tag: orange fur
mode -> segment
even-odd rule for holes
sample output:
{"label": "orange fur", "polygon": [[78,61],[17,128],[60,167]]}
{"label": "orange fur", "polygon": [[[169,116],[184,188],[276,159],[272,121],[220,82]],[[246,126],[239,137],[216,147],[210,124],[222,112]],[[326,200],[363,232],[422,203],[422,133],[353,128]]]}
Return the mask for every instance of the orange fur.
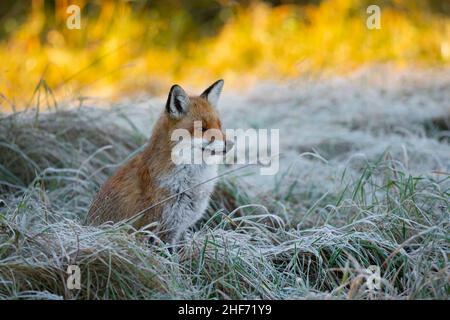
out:
{"label": "orange fur", "polygon": [[[220,119],[216,111],[204,97],[189,97],[190,101],[187,113],[180,119],[175,119],[170,116],[166,109],[154,126],[150,140],[144,151],[137,155],[127,163],[118,169],[104,184],[93,202],[89,211],[87,219],[89,224],[98,225],[109,221],[116,222],[126,219],[131,218],[139,212],[172,195],[169,190],[161,186],[161,181],[164,181],[164,177],[173,172],[175,168],[175,164],[171,160],[172,147],[171,134],[174,129],[184,128],[194,135],[194,121],[202,121],[202,125],[208,129],[217,129],[222,132]],[[154,222],[161,222],[164,208],[176,200],[172,199],[147,211],[134,223],[135,227],[140,228]]]}

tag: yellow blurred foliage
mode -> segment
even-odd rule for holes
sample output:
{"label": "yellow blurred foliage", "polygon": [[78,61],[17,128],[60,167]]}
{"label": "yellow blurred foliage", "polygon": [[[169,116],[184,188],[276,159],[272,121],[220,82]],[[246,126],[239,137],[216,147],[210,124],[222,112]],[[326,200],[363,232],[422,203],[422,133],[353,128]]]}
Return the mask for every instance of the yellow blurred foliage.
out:
{"label": "yellow blurred foliage", "polygon": [[34,102],[39,94],[55,95],[57,101],[87,97],[115,99],[137,92],[161,93],[167,91],[170,84],[176,81],[191,87],[203,87],[217,78],[226,78],[227,86],[242,87],[261,79],[283,79],[307,74],[347,72],[367,63],[390,62],[400,66],[418,65],[432,66],[449,64],[450,58],[450,19],[442,15],[432,15],[413,8],[407,12],[389,7],[381,8],[381,30],[369,30],[366,26],[366,6],[355,0],[322,1],[318,6],[304,6],[288,5],[273,7],[257,1],[247,8],[238,7],[216,36],[206,37],[179,46],[174,38],[174,45],[162,45],[153,40],[172,23],[153,14],[135,13],[126,2],[105,2],[97,18],[82,18],[82,30],[70,30],[65,27],[66,12],[59,7],[52,19],[52,28],[44,33],[44,26],[48,18],[38,6],[0,42],[0,81],[1,107],[6,108],[12,104],[21,107]]}

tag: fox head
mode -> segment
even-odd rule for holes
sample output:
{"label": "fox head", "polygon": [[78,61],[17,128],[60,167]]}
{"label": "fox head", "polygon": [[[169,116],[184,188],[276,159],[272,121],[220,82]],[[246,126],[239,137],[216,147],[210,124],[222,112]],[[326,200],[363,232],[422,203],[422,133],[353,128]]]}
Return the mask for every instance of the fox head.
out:
{"label": "fox head", "polygon": [[178,85],[173,85],[170,90],[165,109],[165,115],[168,120],[169,131],[181,137],[183,132],[189,135],[189,139],[172,139],[174,146],[177,145],[179,149],[201,150],[204,156],[222,156],[233,147],[232,141],[227,141],[225,136],[217,110],[218,101],[224,84],[224,80],[219,80],[210,85],[200,96],[188,96],[184,90]]}

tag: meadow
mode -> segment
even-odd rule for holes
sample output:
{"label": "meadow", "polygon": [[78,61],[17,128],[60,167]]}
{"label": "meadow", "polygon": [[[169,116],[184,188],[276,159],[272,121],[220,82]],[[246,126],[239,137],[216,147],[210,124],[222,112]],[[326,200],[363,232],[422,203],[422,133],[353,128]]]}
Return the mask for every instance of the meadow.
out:
{"label": "meadow", "polygon": [[[450,268],[448,261],[449,245],[450,153],[448,108],[450,80],[448,69],[400,71],[389,65],[363,69],[349,75],[320,79],[301,78],[281,84],[263,82],[244,94],[226,90],[220,107],[225,127],[259,127],[280,128],[281,167],[277,176],[259,176],[253,167],[227,174],[220,179],[206,215],[172,253],[167,245],[150,246],[149,231],[133,229],[129,224],[111,224],[98,227],[86,226],[84,219],[96,191],[114,169],[142,149],[156,117],[164,106],[164,97],[144,97],[136,100],[126,99],[107,108],[84,106],[77,108],[60,107],[44,112],[35,109],[1,115],[0,125],[0,298],[5,299],[315,299],[448,299]],[[68,265],[78,265],[81,270],[81,290],[70,290],[66,284]],[[380,290],[369,290],[366,280],[369,266],[380,267],[381,285]]]}
{"label": "meadow", "polygon": [[[449,237],[450,189],[450,10],[445,1],[367,0],[233,1],[70,1],[81,6],[81,30],[67,29],[67,0],[47,1],[35,0],[18,2],[0,1],[0,204],[0,299],[448,299],[450,290]],[[174,251],[168,244],[150,245],[151,231],[134,229],[130,224],[86,225],[85,218],[96,192],[114,170],[144,148],[152,128],[165,103],[170,86],[177,81],[191,94],[220,78],[226,79],[219,110],[224,128],[280,129],[280,170],[275,176],[261,176],[257,167],[224,166],[206,213]],[[367,7],[374,2],[381,7],[381,29],[367,29]],[[69,265],[80,266],[81,290],[67,287]],[[380,288],[373,290],[368,283],[372,266],[380,270]]]}

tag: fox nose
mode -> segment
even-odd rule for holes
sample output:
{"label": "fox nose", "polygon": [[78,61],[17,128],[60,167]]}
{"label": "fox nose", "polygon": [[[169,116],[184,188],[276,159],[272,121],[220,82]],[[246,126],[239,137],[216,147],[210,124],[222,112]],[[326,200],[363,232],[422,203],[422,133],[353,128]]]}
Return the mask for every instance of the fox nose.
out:
{"label": "fox nose", "polygon": [[224,151],[226,153],[228,153],[234,146],[234,142],[230,140],[225,140]]}

